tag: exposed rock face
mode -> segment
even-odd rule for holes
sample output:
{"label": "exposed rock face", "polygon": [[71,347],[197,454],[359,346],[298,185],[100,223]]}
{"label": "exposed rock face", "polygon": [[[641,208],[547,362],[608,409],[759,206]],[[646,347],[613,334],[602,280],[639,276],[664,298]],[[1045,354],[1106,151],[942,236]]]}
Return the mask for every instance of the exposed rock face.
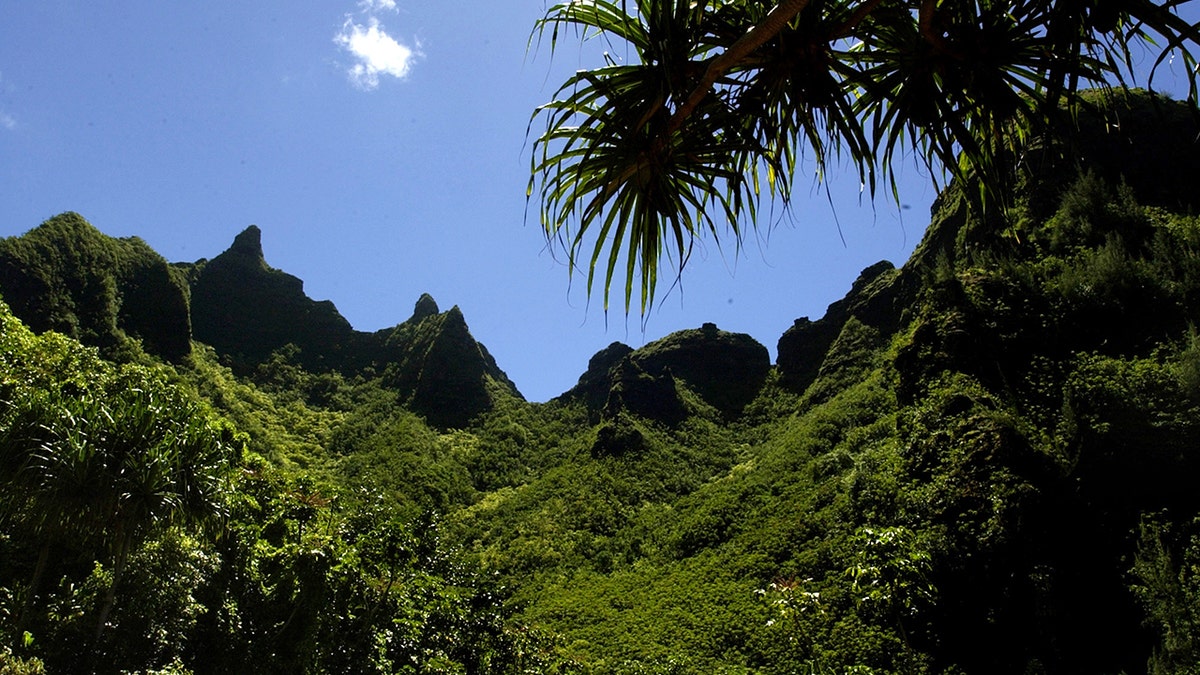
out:
{"label": "exposed rock face", "polygon": [[780,338],[777,344],[777,366],[782,384],[796,391],[803,391],[815,380],[830,349],[851,317],[885,335],[891,335],[899,325],[901,311],[910,295],[905,291],[909,286],[908,281],[889,261],[882,261],[862,270],[846,297],[829,305],[824,317],[814,322],[806,317],[799,318]]}
{"label": "exposed rock face", "polygon": [[413,315],[408,321],[418,321],[427,317],[439,314],[440,311],[436,302],[427,292],[420,296],[415,306]]}
{"label": "exposed rock face", "polygon": [[191,330],[186,283],[161,257],[139,238],[116,239],[103,234],[76,213],[63,213],[22,236],[0,240],[0,292],[16,316],[36,332],[57,331],[99,348],[109,356],[119,351],[126,337],[139,338],[146,352],[174,362],[190,353]]}
{"label": "exposed rock face", "polygon": [[302,281],[296,277],[268,266],[263,256],[260,229],[252,225],[238,235],[230,249],[211,260],[198,262],[192,285],[192,319],[195,338],[210,345],[219,353],[231,359],[235,367],[251,367],[263,361],[274,351],[291,343],[300,348],[298,359],[306,368],[313,370],[338,369],[350,348],[356,345],[355,332],[330,301],[317,302],[305,295]]}
{"label": "exposed rock face", "polygon": [[192,271],[193,322],[197,339],[207,343],[236,366],[249,369],[267,359],[271,353],[289,344],[299,347],[298,362],[311,371],[339,371],[349,375],[371,369],[401,394],[402,402],[434,425],[445,428],[465,426],[470,419],[493,406],[495,395],[522,396],[483,346],[472,338],[459,307],[441,313],[434,298],[424,293],[416,303],[412,317],[393,328],[371,333],[355,331],[330,301],[314,301],[304,293],[302,280],[268,266],[263,255],[260,229],[252,225],[237,237],[230,249],[210,261],[198,261]]}
{"label": "exposed rock face", "polygon": [[713,324],[704,324],[703,328],[680,331],[635,350],[617,341],[592,357],[578,384],[560,398],[568,400],[581,400],[591,409],[611,418],[623,410],[670,424],[678,423],[687,415],[687,409],[677,387],[678,380],[727,417],[736,417],[762,388],[770,368],[769,354],[764,347],[748,335],[721,331]]}

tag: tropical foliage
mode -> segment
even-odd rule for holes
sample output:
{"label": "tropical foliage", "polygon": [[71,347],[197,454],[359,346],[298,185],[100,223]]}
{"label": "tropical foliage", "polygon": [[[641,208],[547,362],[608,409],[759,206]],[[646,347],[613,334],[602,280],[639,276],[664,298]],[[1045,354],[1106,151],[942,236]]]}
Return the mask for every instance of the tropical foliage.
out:
{"label": "tropical foliage", "polygon": [[[1160,98],[1130,92],[1120,110],[1123,136],[1114,144],[1102,118],[1081,117],[1076,137],[1089,151],[1086,166],[1053,148],[1002,219],[977,209],[978,186],[959,179],[945,190],[925,239],[903,269],[875,264],[823,318],[794,326],[788,338],[813,365],[780,358],[765,377],[754,376],[754,400],[717,406],[711,383],[674,358],[716,327],[687,331],[636,350],[616,344],[596,356],[573,394],[541,405],[502,395],[458,429],[432,426],[390,369],[312,372],[285,346],[252,367],[229,368],[213,347],[197,343],[173,366],[147,355],[114,361],[60,333],[31,331],[0,303],[0,673],[955,673],[1196,672],[1200,665],[1200,497],[1193,486],[1200,471],[1200,221],[1195,214],[1196,120]],[[1161,175],[1150,158],[1171,158]]]}
{"label": "tropical foliage", "polygon": [[[873,196],[881,185],[895,189],[894,168],[910,154],[921,159],[934,177],[944,170],[954,177],[984,176],[974,184],[997,200],[1002,197],[1012,156],[1072,112],[1079,88],[1126,82],[1145,48],[1153,59],[1149,79],[1163,62],[1177,57],[1194,76],[1200,33],[1176,14],[1187,1],[1077,2],[958,0],[716,0],[567,0],[551,7],[534,32],[554,49],[567,31],[605,43],[604,65],[575,72],[535,114],[546,126],[535,143],[529,192],[538,202],[545,236],[565,252],[571,273],[586,269],[588,293],[601,285],[606,309],[614,280],[624,286],[624,309],[630,312],[635,288],[643,315],[652,307],[663,257],[678,271],[686,264],[697,236],[730,237],[738,248],[763,199],[791,200],[792,181],[807,159],[819,180],[835,165],[845,164]],[[1198,93],[1192,77],[1191,100]]]}
{"label": "tropical foliage", "polygon": [[[387,414],[368,402],[387,393],[297,371],[284,387],[277,369],[265,377],[275,394],[238,380],[203,347],[179,370],[163,365],[113,365],[92,349],[53,332],[35,336],[0,303],[0,551],[0,605],[3,672],[279,672],[501,672],[517,666],[549,670],[544,639],[507,621],[500,594],[453,557],[441,538],[437,515],[451,507],[445,495],[461,500],[474,495],[469,479],[447,480],[444,494],[426,479],[446,470],[435,465],[410,478],[422,491],[401,492],[387,464],[368,476],[359,468],[371,455],[370,438],[360,440],[340,409],[353,405],[375,421]],[[418,418],[408,424],[381,429],[387,440],[416,449],[415,466],[433,465],[444,442]],[[375,457],[401,465],[409,460],[397,449]],[[327,393],[316,406],[301,400],[316,388]],[[241,433],[214,412],[213,405],[252,434]]]}

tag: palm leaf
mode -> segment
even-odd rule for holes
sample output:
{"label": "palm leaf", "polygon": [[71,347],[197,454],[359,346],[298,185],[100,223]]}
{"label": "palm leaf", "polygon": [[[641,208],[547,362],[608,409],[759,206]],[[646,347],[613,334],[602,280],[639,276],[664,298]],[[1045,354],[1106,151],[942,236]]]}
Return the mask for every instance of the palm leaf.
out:
{"label": "palm leaf", "polygon": [[653,306],[661,263],[671,263],[677,279],[697,237],[731,238],[738,250],[747,229],[755,227],[759,200],[768,197],[790,203],[792,178],[801,158],[813,161],[820,180],[833,159],[848,163],[871,195],[884,184],[898,201],[897,162],[911,154],[921,159],[933,175],[977,179],[984,204],[1000,195],[1014,155],[1036,135],[1051,127],[1064,104],[1069,116],[1080,86],[1122,84],[1133,68],[1132,49],[1163,41],[1151,73],[1175,53],[1193,73],[1197,63],[1190,49],[1200,44],[1200,29],[1176,16],[1184,0],[1126,0],[1117,4],[1036,0],[784,0],[776,7],[760,0],[577,0],[552,6],[534,32],[556,48],[560,30],[573,27],[584,40],[600,37],[632,52],[637,62],[577,72],[531,117],[546,124],[534,147],[527,197],[540,201],[540,220],[547,239],[565,252],[570,275],[586,266],[588,296],[602,282],[605,311],[614,282],[623,281],[625,312],[630,312],[635,283],[643,316]]}

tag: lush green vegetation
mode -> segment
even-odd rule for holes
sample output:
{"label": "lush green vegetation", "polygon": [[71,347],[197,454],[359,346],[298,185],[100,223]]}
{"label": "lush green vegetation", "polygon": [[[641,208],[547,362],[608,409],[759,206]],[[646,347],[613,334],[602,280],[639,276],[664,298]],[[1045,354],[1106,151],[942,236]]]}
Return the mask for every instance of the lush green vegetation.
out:
{"label": "lush green vegetation", "polygon": [[[186,284],[179,273],[139,238],[113,239],[105,236],[74,212],[54,217],[26,236],[0,241],[0,275],[5,281],[5,300],[19,315],[29,317],[30,327],[40,332],[50,329],[97,346],[106,357],[122,359],[133,344],[126,337],[137,338],[147,352],[174,362],[188,354],[190,322]],[[72,241],[72,246],[61,246],[61,241]]]}
{"label": "lush green vegetation", "polygon": [[[914,259],[898,271],[877,265],[829,315],[797,332],[796,354],[814,354],[819,363],[754,375],[757,397],[720,400],[720,384],[686,371],[688,348],[736,341],[708,326],[633,352],[615,345],[599,355],[573,394],[543,405],[499,393],[467,423],[451,429],[411,410],[412,390],[398,384],[424,376],[417,362],[357,370],[308,369],[291,346],[233,372],[213,348],[196,342],[187,358],[167,365],[136,346],[101,352],[55,332],[34,333],[0,304],[0,672],[821,673],[1197,672],[1200,661],[1200,366],[1200,221],[1182,195],[1122,174],[1124,141],[1104,156],[1091,139],[1088,169],[1056,150],[1002,214],[979,215],[970,183],[950,186]],[[1191,117],[1147,113],[1164,102],[1134,94],[1122,133],[1160,135],[1158,146],[1139,135],[1138,153],[1176,152],[1196,137]],[[437,328],[435,306],[418,313],[392,336]],[[651,406],[635,395],[671,397]]]}
{"label": "lush green vegetation", "polygon": [[473,495],[465,470],[453,462],[454,437],[442,437],[408,412],[370,432],[367,421],[393,416],[387,393],[374,386],[291,370],[267,364],[262,370],[263,386],[236,378],[202,345],[180,367],[108,363],[95,350],[56,333],[35,336],[0,304],[0,402],[0,478],[4,484],[0,528],[0,610],[5,648],[0,667],[19,672],[177,672],[502,672],[519,668],[543,669],[544,639],[508,620],[500,589],[463,565],[443,539],[440,516]]}

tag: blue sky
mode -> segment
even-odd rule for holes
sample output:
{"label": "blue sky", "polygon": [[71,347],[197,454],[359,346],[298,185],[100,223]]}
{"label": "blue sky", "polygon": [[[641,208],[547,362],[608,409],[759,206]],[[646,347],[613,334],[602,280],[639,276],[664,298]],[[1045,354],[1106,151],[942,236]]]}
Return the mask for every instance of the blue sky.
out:
{"label": "blue sky", "polygon": [[816,318],[845,293],[861,269],[882,259],[903,263],[921,237],[934,194],[927,177],[913,168],[905,178],[902,205],[861,200],[854,175],[832,175],[830,195],[799,180],[792,211],[739,252],[707,242],[683,274],[682,285],[663,298],[645,323],[616,309],[606,315],[545,243],[525,195],[532,139],[526,135],[531,113],[573,69],[595,65],[593,50],[562,42],[552,60],[545,45],[526,50],[534,23],[546,11],[542,0],[448,2],[321,0],[301,4],[261,0],[254,2],[171,3],[136,0],[0,2],[0,236],[20,235],[63,210],[77,211],[107,235],[141,237],[171,262],[217,256],[250,223],[261,227],[267,263],[301,278],[310,297],[331,300],[358,330],[377,330],[405,320],[421,292],[431,293],[443,309],[459,304],[471,329],[529,400],[546,400],[573,386],[591,355],[617,339],[636,347],[674,331],[712,321],[725,330],[749,333],[774,352],[776,340],[800,316]]}

